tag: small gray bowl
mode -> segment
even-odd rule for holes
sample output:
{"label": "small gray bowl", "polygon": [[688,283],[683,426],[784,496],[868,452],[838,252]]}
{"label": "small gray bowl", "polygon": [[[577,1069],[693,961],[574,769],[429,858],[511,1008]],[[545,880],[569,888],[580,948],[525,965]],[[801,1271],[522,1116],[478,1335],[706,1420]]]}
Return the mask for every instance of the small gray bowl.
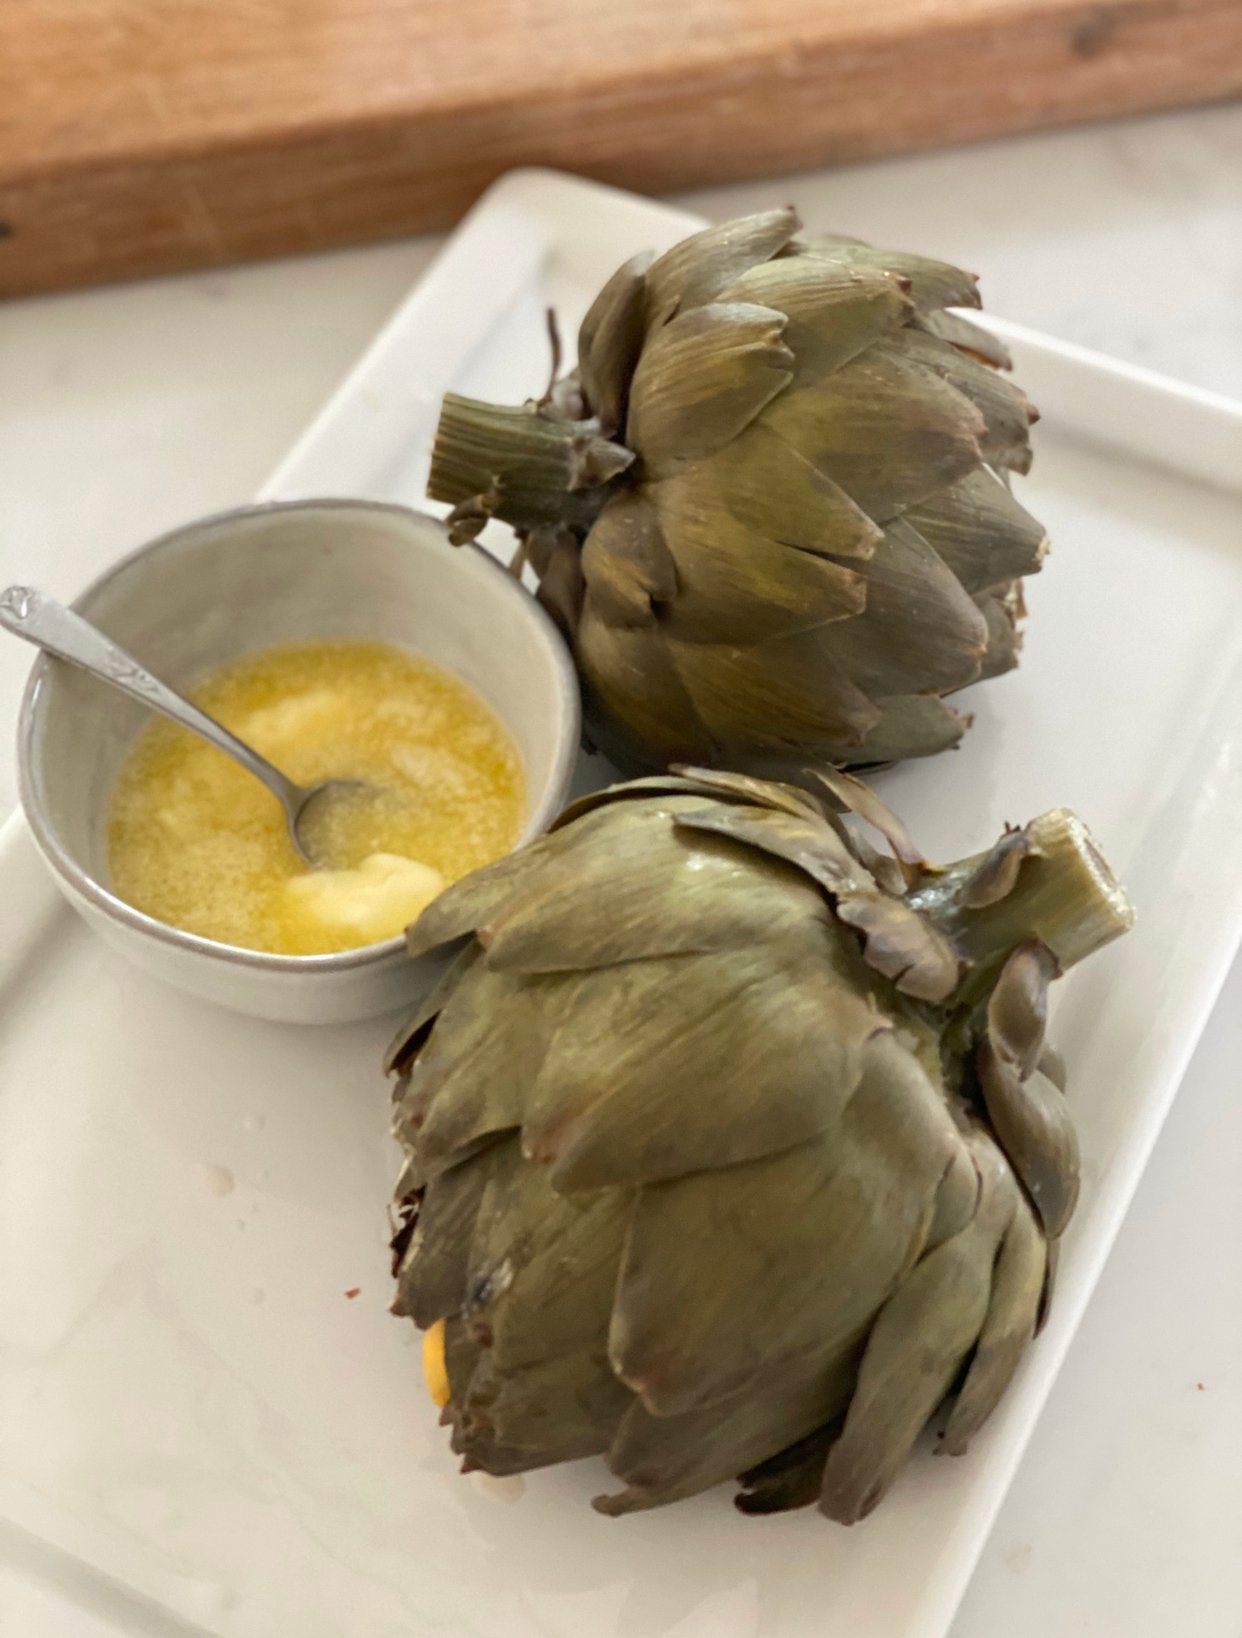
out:
{"label": "small gray bowl", "polygon": [[[403,507],[349,499],[257,505],[205,519],[166,534],[118,562],[79,597],[73,606],[163,679],[184,690],[214,669],[244,654],[281,642],[331,637],[387,640],[429,657],[475,688],[508,727],[524,765],[528,809],[521,842],[540,833],[561,807],[572,774],[580,731],[579,694],[572,661],[555,626],[531,596],[490,556],[477,547],[452,548],[439,521]],[[442,963],[433,956],[410,962],[400,938],[334,954],[286,957],[224,945],[168,926],[127,905],[108,889],[107,821],[114,778],[150,713],[68,665],[41,655],[33,669],[19,717],[19,766],[22,802],[36,842],[63,893],[97,932],[145,970],[196,996],[260,1018],[301,1023],[331,1023],[379,1015],[410,1003],[433,982]]]}

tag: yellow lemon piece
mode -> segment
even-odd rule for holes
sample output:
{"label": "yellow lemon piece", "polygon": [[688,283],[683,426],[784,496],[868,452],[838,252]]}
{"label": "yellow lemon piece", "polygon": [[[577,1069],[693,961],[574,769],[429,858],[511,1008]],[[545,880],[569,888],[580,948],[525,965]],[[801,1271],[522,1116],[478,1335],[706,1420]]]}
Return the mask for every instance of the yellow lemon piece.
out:
{"label": "yellow lemon piece", "polygon": [[445,1360],[445,1321],[441,1319],[433,1323],[424,1334],[422,1355],[424,1375],[429,1394],[437,1407],[443,1408],[450,1398],[450,1389]]}

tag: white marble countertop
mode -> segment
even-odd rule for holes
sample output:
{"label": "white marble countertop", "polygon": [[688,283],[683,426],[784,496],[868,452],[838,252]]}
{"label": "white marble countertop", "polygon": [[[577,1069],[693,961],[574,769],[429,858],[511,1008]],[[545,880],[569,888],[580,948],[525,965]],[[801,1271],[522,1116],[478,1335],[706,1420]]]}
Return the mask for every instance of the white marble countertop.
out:
{"label": "white marble countertop", "polygon": [[[1242,1638],[1242,962],[1230,976],[1131,1212],[952,1630],[956,1638]],[[0,306],[0,583],[26,578],[71,596],[86,536],[92,559],[113,555],[186,518],[247,500],[429,259],[435,240],[415,241]],[[1016,140],[963,151],[713,189],[683,200],[713,217],[793,199],[811,222],[944,254],[983,273],[987,306],[1005,317],[1242,398],[1242,106]],[[167,1630],[116,1608],[89,1612],[42,1584],[35,1558],[20,1550],[0,1571],[0,1628],[18,1638],[109,1638]],[[12,722],[28,657],[15,643],[0,647],[0,721]],[[14,800],[11,752],[0,749],[0,813]]]}

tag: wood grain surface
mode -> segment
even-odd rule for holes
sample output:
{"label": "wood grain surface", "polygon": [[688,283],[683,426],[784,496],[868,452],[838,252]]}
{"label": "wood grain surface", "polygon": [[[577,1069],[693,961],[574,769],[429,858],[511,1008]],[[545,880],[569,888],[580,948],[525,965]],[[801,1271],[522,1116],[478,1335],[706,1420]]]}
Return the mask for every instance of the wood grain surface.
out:
{"label": "wood grain surface", "polygon": [[547,163],[648,192],[1242,94],[1242,0],[598,0],[0,0],[0,295],[28,292],[396,235],[451,223],[492,178],[514,165]]}

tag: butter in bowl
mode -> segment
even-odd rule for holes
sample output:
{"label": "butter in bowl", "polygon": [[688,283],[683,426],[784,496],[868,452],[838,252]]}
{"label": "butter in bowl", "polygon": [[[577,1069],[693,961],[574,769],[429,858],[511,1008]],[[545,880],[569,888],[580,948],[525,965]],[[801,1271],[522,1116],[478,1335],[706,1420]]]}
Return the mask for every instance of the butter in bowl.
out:
{"label": "butter in bowl", "polygon": [[406,959],[401,931],[443,886],[538,834],[562,804],[580,736],[578,693],[570,657],[552,622],[512,576],[477,547],[454,548],[437,520],[404,508],[362,501],[322,500],[257,506],[196,522],[140,549],[95,581],[73,607],[156,676],[193,699],[301,789],[338,779],[346,796],[317,804],[313,869],[292,840],[276,797],[221,751],[56,658],[37,660],[23,704],[19,741],[22,799],[35,840],[62,890],[95,929],[145,969],[199,996],[256,1016],[299,1022],[334,1022],[380,1014],[406,1004],[434,979],[438,963]]}

